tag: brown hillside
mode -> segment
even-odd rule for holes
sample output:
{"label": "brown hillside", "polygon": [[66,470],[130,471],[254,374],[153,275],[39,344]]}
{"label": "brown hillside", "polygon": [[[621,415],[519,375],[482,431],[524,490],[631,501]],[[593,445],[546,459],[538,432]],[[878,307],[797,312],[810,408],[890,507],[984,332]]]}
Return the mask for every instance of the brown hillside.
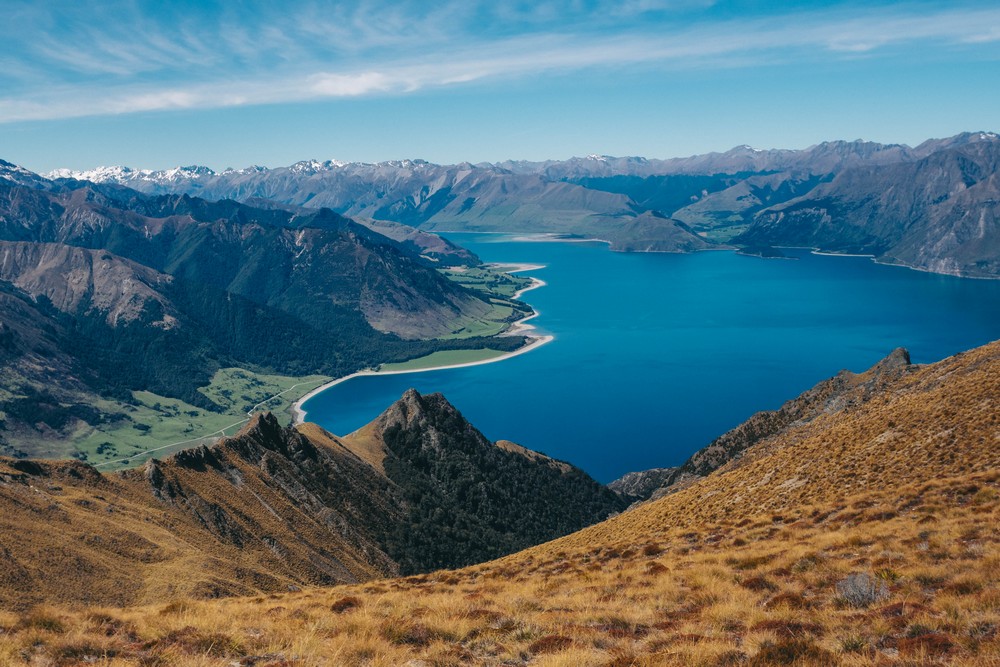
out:
{"label": "brown hillside", "polygon": [[685,489],[564,538],[481,566],[396,580],[271,596],[110,611],[48,609],[0,620],[8,630],[1,657],[27,655],[67,665],[82,655],[104,655],[104,664],[137,664],[140,660],[183,665],[694,665],[1000,665],[1000,442],[1000,344],[995,343],[935,364],[913,369],[850,407],[817,417],[757,443],[740,458]]}
{"label": "brown hillside", "polygon": [[368,427],[343,440],[312,424],[284,429],[271,414],[256,416],[237,436],[148,463],[143,468],[105,475],[82,463],[0,459],[0,550],[5,566],[0,573],[0,609],[22,609],[41,602],[129,605],[183,598],[209,598],[293,590],[302,586],[360,582],[385,576],[481,562],[579,530],[625,507],[619,498],[577,469],[506,442],[501,448],[478,432],[440,394],[421,396],[411,389]]}
{"label": "brown hillside", "polygon": [[47,600],[124,605],[189,597],[204,597],[284,590],[300,585],[363,581],[395,572],[395,564],[374,544],[368,531],[395,515],[387,481],[334,441],[319,443],[280,427],[272,416],[257,416],[240,434],[209,448],[190,450],[126,473],[103,475],[81,463],[2,460],[0,464],[0,545],[6,566],[0,572],[0,608],[16,608]]}

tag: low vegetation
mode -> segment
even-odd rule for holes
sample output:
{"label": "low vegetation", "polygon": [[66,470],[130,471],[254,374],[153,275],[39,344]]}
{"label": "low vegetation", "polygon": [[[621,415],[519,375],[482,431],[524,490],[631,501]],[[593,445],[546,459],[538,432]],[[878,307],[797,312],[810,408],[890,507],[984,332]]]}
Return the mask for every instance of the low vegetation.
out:
{"label": "low vegetation", "polygon": [[450,324],[452,332],[446,339],[492,336],[498,335],[508,329],[511,323],[532,313],[529,306],[515,299],[516,294],[532,285],[532,279],[505,272],[491,265],[485,265],[480,267],[454,267],[440,270],[449,279],[476,293],[491,306],[491,311],[479,317],[458,316]]}
{"label": "low vegetation", "polygon": [[906,374],[868,399],[788,428],[752,446],[743,455],[690,486],[574,534],[492,562],[468,568],[339,587],[211,601],[180,601],[127,609],[44,607],[1,616],[0,662],[45,664],[298,665],[513,665],[623,667],[627,665],[1000,665],[1000,452],[999,448],[1000,344],[994,344]]}
{"label": "low vegetation", "polygon": [[530,287],[532,283],[532,279],[528,277],[505,272],[499,266],[485,265],[480,267],[451,267],[442,271],[447,277],[469,289],[480,292],[489,296],[511,299],[520,291]]}
{"label": "low vegetation", "polygon": [[[0,644],[0,659],[14,663],[85,664],[278,665],[754,665],[997,664],[1000,660],[1000,600],[995,586],[1000,570],[997,527],[1000,511],[997,473],[979,473],[886,492],[851,495],[832,513],[829,507],[804,507],[777,517],[764,513],[704,524],[697,530],[664,526],[645,532],[622,532],[611,541],[564,540],[480,567],[355,586],[217,601],[172,603],[127,610],[46,608],[0,617],[6,635]],[[863,578],[865,591],[885,591],[857,602],[841,583]]]}
{"label": "low vegetation", "polygon": [[486,348],[478,350],[452,350],[436,352],[429,355],[408,361],[381,365],[378,370],[382,372],[388,372],[409,371],[434,368],[455,365],[481,362],[499,358],[510,352]]}
{"label": "low vegetation", "polygon": [[216,411],[191,405],[183,401],[145,392],[133,392],[133,404],[114,404],[109,401],[106,409],[124,414],[126,419],[79,430],[70,441],[74,449],[73,457],[107,470],[138,466],[153,456],[161,458],[180,450],[201,444],[210,444],[223,435],[233,435],[248,419],[248,412],[270,410],[285,423],[290,423],[292,417],[290,409],[294,402],[330,378],[319,375],[295,377],[259,373],[239,368],[227,368],[218,370],[209,384],[198,390],[221,409]]}

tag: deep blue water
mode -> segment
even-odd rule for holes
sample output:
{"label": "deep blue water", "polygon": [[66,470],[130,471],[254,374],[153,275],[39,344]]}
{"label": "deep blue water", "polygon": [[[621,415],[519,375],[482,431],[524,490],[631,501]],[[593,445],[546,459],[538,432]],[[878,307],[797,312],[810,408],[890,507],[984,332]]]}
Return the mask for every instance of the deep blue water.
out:
{"label": "deep blue water", "polygon": [[549,283],[523,297],[542,314],[531,322],[557,339],[535,351],[497,363],[466,368],[354,379],[330,389],[306,403],[309,418],[335,433],[345,434],[367,423],[411,386],[423,393],[440,391],[491,439],[507,439],[574,463],[605,483],[628,471],[675,465],[758,410],[774,408],[841,369],[865,370],[898,346],[908,347],[915,363],[931,362],[1000,337],[1000,281],[958,279],[876,264],[866,258],[816,256],[804,251],[785,251],[797,260],[765,260],[719,251],[686,255],[612,253],[601,243],[526,242],[495,235],[448,235],[487,261],[546,264],[546,268],[528,273]]}

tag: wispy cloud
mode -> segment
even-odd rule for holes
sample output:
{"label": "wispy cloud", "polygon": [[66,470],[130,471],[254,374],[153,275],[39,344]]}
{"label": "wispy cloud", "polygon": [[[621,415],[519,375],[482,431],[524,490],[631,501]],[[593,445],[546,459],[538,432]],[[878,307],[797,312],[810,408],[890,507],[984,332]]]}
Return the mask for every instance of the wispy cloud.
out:
{"label": "wispy cloud", "polygon": [[1000,42],[1000,8],[913,10],[884,8],[861,11],[826,11],[759,17],[751,21],[711,20],[701,11],[712,2],[641,0],[624,3],[562,0],[528,3],[498,3],[451,0],[428,9],[428,3],[362,0],[352,3],[305,3],[289,13],[272,3],[224,5],[184,14],[173,8],[154,16],[139,10],[147,4],[76,5],[44,10],[26,2],[12,8],[19,26],[0,27],[0,63],[8,64],[0,78],[0,122],[178,109],[196,109],[378,95],[401,95],[425,89],[481,81],[637,65],[671,68],[726,67],[739,64],[892,54],[898,48],[926,45],[979,49]]}

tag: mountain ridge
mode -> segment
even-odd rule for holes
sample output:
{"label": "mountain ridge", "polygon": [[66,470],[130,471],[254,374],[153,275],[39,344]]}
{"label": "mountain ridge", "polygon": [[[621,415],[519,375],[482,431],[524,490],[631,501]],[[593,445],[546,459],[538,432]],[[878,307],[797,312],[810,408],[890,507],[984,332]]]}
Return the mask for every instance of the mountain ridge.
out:
{"label": "mountain ridge", "polygon": [[[883,376],[850,383],[861,389],[841,410],[825,411],[750,445],[741,456],[682,489],[575,533],[490,562],[459,569],[366,583],[253,597],[195,601],[102,611],[59,606],[4,616],[12,648],[50,658],[113,653],[119,661],[156,657],[181,665],[278,664],[292,657],[350,664],[376,659],[388,665],[418,661],[430,664],[753,665],[992,664],[1000,655],[995,598],[1000,490],[996,400],[1000,393],[1000,341],[934,363],[913,367],[899,350],[873,371]],[[406,404],[389,421],[421,421]],[[316,633],[306,645],[301,641],[304,630]]]}
{"label": "mountain ridge", "polygon": [[824,380],[795,398],[787,401],[778,409],[758,412],[696,452],[680,466],[673,468],[634,472],[608,485],[612,489],[628,492],[644,500],[659,498],[686,488],[715,471],[728,466],[737,465],[744,452],[757,444],[793,431],[823,416],[848,411],[853,407],[862,404],[919,367],[912,365],[908,351],[903,348],[898,348],[865,371],[859,373],[843,370],[834,377]]}
{"label": "mountain ridge", "polygon": [[[0,445],[8,453],[47,451],[78,431],[97,428],[111,419],[127,426],[141,390],[214,412],[220,408],[201,391],[221,368],[233,366],[300,376],[320,373],[339,377],[363,368],[423,356],[442,349],[513,349],[524,343],[523,337],[486,337],[463,333],[467,328],[499,330],[528,308],[524,304],[466,288],[440,272],[441,259],[425,256],[418,240],[435,238],[425,232],[405,232],[397,241],[326,209],[255,208],[232,201],[211,202],[186,195],[147,196],[121,186],[71,182],[39,188],[0,179],[0,284],[5,286],[7,352],[0,360],[4,386],[0,391],[0,408],[5,414]],[[455,255],[456,261],[478,264],[479,259],[464,251]],[[31,352],[44,340],[44,358]],[[450,254],[448,244],[436,248]]]}
{"label": "mountain ridge", "polygon": [[[313,425],[282,427],[270,413],[257,414],[237,435],[145,463],[145,467],[103,474],[82,462],[18,460],[0,457],[0,530],[9,570],[0,579],[0,608],[24,607],[54,599],[101,604],[128,605],[182,597],[215,597],[366,580],[406,572],[424,572],[437,567],[442,558],[453,565],[479,562],[464,532],[435,532],[437,553],[425,552],[404,537],[417,531],[420,515],[415,513],[428,490],[392,472],[422,467],[420,454],[397,447],[399,423],[392,415],[408,413],[447,465],[436,469],[430,507],[451,525],[476,532],[476,547],[492,557],[575,530],[625,507],[613,494],[572,466],[553,467],[522,448],[515,453],[486,440],[440,394],[423,397],[411,389],[373,424],[376,431],[387,432],[389,464],[384,469],[358,455],[352,438],[339,438]],[[538,500],[502,491],[506,483],[517,489],[542,478],[559,489]],[[480,485],[491,488],[491,506],[479,508],[462,503]],[[577,488],[577,499],[590,501],[565,510],[552,501]],[[536,507],[535,521],[525,525],[522,507]],[[446,433],[433,430],[443,420],[455,429]],[[511,515],[500,532],[497,512]],[[466,455],[475,450],[488,455],[480,462]],[[477,476],[471,486],[464,476]],[[507,465],[482,465],[507,460]]]}
{"label": "mountain ridge", "polygon": [[[736,244],[755,248],[782,245],[813,247],[832,252],[870,253],[882,261],[940,273],[979,277],[1000,276],[1000,268],[984,259],[997,243],[991,203],[996,192],[986,175],[996,173],[996,163],[978,162],[980,184],[947,201],[921,194],[943,178],[918,165],[941,160],[944,154],[996,151],[1000,141],[993,132],[964,132],[949,138],[927,140],[916,146],[861,141],[826,141],[801,150],[736,147],[726,152],[667,159],[601,156],[535,162],[510,160],[496,163],[438,165],[420,159],[365,163],[307,160],[285,167],[215,171],[197,167],[156,171],[113,168],[87,172],[57,171],[52,176],[86,177],[127,184],[152,193],[181,192],[217,199],[265,199],[300,207],[329,207],[345,215],[402,223],[425,230],[542,233],[606,240],[613,250],[687,252]],[[971,174],[960,167],[948,171],[949,184],[960,183]],[[922,219],[920,230],[910,230],[910,214]],[[891,198],[873,210],[869,202],[881,196]],[[982,217],[981,238],[975,238],[977,218]]]}
{"label": "mountain ridge", "polygon": [[[749,228],[734,240],[754,244],[816,247],[828,251],[873,255],[877,261],[903,265],[932,272],[971,277],[996,277],[1000,272],[996,257],[1000,242],[1000,210],[995,203],[1000,195],[1000,143],[995,138],[955,143],[912,162],[849,168],[803,195],[757,212]],[[829,228],[834,219],[838,223],[835,232]]]}

